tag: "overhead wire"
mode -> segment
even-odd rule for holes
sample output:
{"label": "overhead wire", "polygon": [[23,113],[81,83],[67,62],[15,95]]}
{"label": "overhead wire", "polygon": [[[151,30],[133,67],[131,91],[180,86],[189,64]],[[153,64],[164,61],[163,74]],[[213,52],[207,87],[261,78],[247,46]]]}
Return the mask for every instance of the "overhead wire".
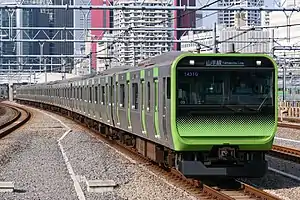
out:
{"label": "overhead wire", "polygon": [[[167,20],[162,20],[162,21],[154,23],[153,25],[157,25],[155,24],[161,25],[159,24],[164,23],[174,19],[183,17],[189,14],[191,14],[202,9],[210,6],[222,0],[216,0],[212,2],[204,5],[205,6],[202,6],[198,9],[194,10],[181,14],[181,15],[166,19]],[[111,42],[113,43],[112,44],[101,50],[96,52],[90,52],[93,53],[98,53],[102,51],[108,50],[110,48],[117,42],[119,42],[115,40]],[[129,31],[133,28],[147,28],[147,26],[136,26],[134,27],[129,27],[128,30]],[[117,37],[121,37],[123,36],[119,36]]]}

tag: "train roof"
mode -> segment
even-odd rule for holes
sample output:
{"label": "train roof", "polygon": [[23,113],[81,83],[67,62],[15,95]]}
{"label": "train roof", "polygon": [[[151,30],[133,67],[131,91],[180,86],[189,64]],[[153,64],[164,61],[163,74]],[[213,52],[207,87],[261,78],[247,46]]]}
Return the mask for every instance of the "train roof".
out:
{"label": "train roof", "polygon": [[155,65],[161,65],[159,66],[167,65],[171,65],[176,58],[181,55],[186,53],[190,53],[191,52],[177,51],[170,51],[157,56],[148,58],[142,61],[138,64],[138,67],[145,67]]}

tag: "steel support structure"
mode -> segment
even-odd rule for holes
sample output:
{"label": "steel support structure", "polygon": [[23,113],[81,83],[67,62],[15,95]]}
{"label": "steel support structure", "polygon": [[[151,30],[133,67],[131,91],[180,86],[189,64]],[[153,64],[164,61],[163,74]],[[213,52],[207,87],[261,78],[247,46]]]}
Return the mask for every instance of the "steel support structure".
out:
{"label": "steel support structure", "polygon": [[[1,51],[1,58],[18,58],[16,63],[1,64],[8,67],[9,74],[14,73],[14,76],[23,76],[20,72],[27,73],[29,69],[30,79],[35,70],[32,69],[33,66],[40,66],[39,73],[45,73],[45,82],[47,82],[47,66],[51,66],[51,71],[53,71],[53,67],[57,67],[64,73],[62,79],[65,79],[66,67],[68,64],[65,59],[70,58],[78,59],[78,63],[82,61],[79,59],[85,59],[89,60],[89,71],[91,71],[91,52],[89,55],[63,55],[44,55],[43,47],[45,43],[52,42],[71,42],[75,43],[96,42],[105,42],[110,43],[114,42],[121,43],[132,43],[134,44],[143,43],[146,41],[139,39],[135,40],[136,36],[130,37],[121,35],[109,41],[109,36],[106,36],[103,40],[102,37],[107,31],[120,31],[134,33],[144,31],[200,31],[212,31],[216,33],[216,24],[213,29],[193,28],[149,27],[130,27],[130,26],[122,28],[90,28],[86,27],[82,28],[66,27],[23,27],[22,23],[15,27],[12,26],[12,17],[15,12],[28,9],[42,9],[65,10],[78,10],[82,11],[99,10],[120,10],[124,13],[134,10],[135,11],[157,10],[170,11],[196,11],[200,10],[205,11],[219,11],[223,10],[234,11],[266,11],[289,12],[300,12],[300,8],[280,8],[258,7],[238,7],[240,6],[231,7],[179,6],[161,5],[163,6],[149,6],[139,5],[133,6],[111,5],[101,5],[97,6],[91,5],[70,5],[66,4],[56,5],[51,5],[51,1],[48,5],[25,5],[20,2],[14,5],[10,4],[0,4],[0,9],[5,10],[9,13],[10,19],[9,27],[0,27],[1,34],[6,34],[9,38],[2,38],[0,42],[14,42],[17,46],[17,55],[3,55]],[[40,45],[40,55],[24,55],[21,50],[23,42],[38,42]],[[202,46],[208,47],[200,42],[202,40],[182,40],[175,38],[171,40],[160,40],[155,37],[155,40],[147,41],[157,43],[161,42],[166,43],[195,43],[199,48]],[[243,43],[247,44],[252,43],[262,43],[262,41],[236,41],[233,39],[226,41],[217,41],[217,34],[213,34],[213,39],[214,43],[210,48],[217,52],[219,43]],[[76,38],[74,33],[74,39],[57,39],[57,35],[67,32],[71,33],[77,30],[85,31],[86,33]],[[102,35],[91,39],[86,39],[87,33],[90,30],[102,30]],[[24,58],[37,58],[37,63],[27,63],[23,61]],[[26,33],[33,30],[37,32],[32,38]],[[53,59],[60,59],[60,64],[53,64]],[[52,38],[47,32],[47,30],[55,31]],[[42,34],[46,39],[38,39],[37,36]],[[12,69],[11,66],[19,66],[19,69]],[[260,28],[268,28],[265,26],[258,27],[254,27],[251,29]],[[92,53],[97,53],[98,60],[101,58],[97,52],[92,52]],[[47,59],[51,59],[51,63],[47,63]],[[26,68],[26,69],[22,66],[30,66],[30,69]],[[13,31],[16,31],[16,35],[12,35]],[[3,69],[3,73],[7,70]],[[2,72],[0,69],[0,77]],[[28,36],[26,39],[24,35]],[[292,26],[290,23],[288,26]]]}
{"label": "steel support structure", "polygon": [[192,6],[133,6],[103,5],[96,5],[98,6],[92,5],[88,6],[84,5],[70,5],[68,4],[58,5],[6,5],[0,4],[0,9],[48,9],[75,10],[120,10],[124,11],[129,10],[147,10],[182,11],[196,11],[200,10],[205,11],[221,11],[225,10],[230,11],[241,11],[239,12],[246,11],[278,11],[285,12],[289,11],[296,12],[300,12],[300,8],[294,7],[296,8],[280,8],[272,7],[274,8],[266,7],[238,7],[240,6],[232,7],[214,7]]}

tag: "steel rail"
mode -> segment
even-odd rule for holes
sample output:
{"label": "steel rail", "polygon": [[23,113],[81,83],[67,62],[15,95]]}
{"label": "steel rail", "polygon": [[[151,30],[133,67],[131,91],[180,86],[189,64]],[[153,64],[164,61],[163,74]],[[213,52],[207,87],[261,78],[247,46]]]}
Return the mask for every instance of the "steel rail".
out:
{"label": "steel rail", "polygon": [[270,154],[272,156],[285,159],[285,160],[292,161],[296,163],[300,164],[300,151],[297,149],[286,147],[285,146],[273,145],[272,150],[267,153]]}
{"label": "steel rail", "polygon": [[14,118],[11,119],[11,120],[4,124],[0,126],[0,138],[2,138],[19,128],[27,122],[31,117],[31,113],[28,111],[20,107],[11,105],[1,102],[1,104],[12,109],[17,113]]}
{"label": "steel rail", "polygon": [[[238,183],[238,187],[234,189],[228,189],[216,188],[198,180],[194,179],[189,179],[183,176],[180,172],[173,168],[166,169],[158,164],[153,163],[150,159],[143,155],[138,153],[137,149],[131,146],[124,144],[117,140],[113,140],[113,136],[100,133],[98,128],[94,128],[85,121],[81,121],[80,119],[76,119],[66,112],[60,109],[56,109],[57,107],[53,105],[47,104],[41,108],[41,104],[31,104],[28,106],[34,106],[40,109],[46,109],[54,113],[61,115],[71,120],[76,122],[84,129],[91,131],[93,136],[102,141],[104,141],[112,147],[132,158],[137,162],[143,164],[147,165],[150,170],[155,172],[159,177],[163,176],[169,181],[179,185],[187,191],[199,198],[202,199],[208,198],[218,200],[231,200],[238,199],[240,196],[244,199],[250,199],[255,198],[269,200],[280,200],[280,199],[259,189],[253,187],[244,183],[235,180],[231,180],[235,183]],[[22,100],[22,103],[27,104],[32,101]]]}

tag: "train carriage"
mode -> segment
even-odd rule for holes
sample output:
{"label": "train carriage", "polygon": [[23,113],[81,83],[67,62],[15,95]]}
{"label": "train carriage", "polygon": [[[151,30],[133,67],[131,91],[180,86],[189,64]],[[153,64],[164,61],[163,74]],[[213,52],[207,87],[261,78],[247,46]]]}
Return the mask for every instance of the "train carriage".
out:
{"label": "train carriage", "polygon": [[[100,122],[100,127],[107,126],[116,134],[114,138],[120,139],[127,136],[132,140],[131,142],[141,154],[167,166],[176,168],[188,177],[220,176],[241,177],[261,177],[266,173],[267,163],[264,156],[267,151],[271,149],[277,126],[277,107],[278,102],[277,93],[277,67],[273,59],[265,55],[255,54],[197,54],[182,52],[170,52],[145,60],[135,67],[120,67],[107,70],[98,75],[84,77],[55,83],[37,84],[44,93],[46,86],[56,98],[64,97],[68,103],[57,102],[56,107],[62,107],[76,114]],[[34,99],[32,95],[36,86],[23,86],[17,90],[17,100],[37,102],[39,95]],[[62,88],[66,87],[67,93],[53,92]]]}

